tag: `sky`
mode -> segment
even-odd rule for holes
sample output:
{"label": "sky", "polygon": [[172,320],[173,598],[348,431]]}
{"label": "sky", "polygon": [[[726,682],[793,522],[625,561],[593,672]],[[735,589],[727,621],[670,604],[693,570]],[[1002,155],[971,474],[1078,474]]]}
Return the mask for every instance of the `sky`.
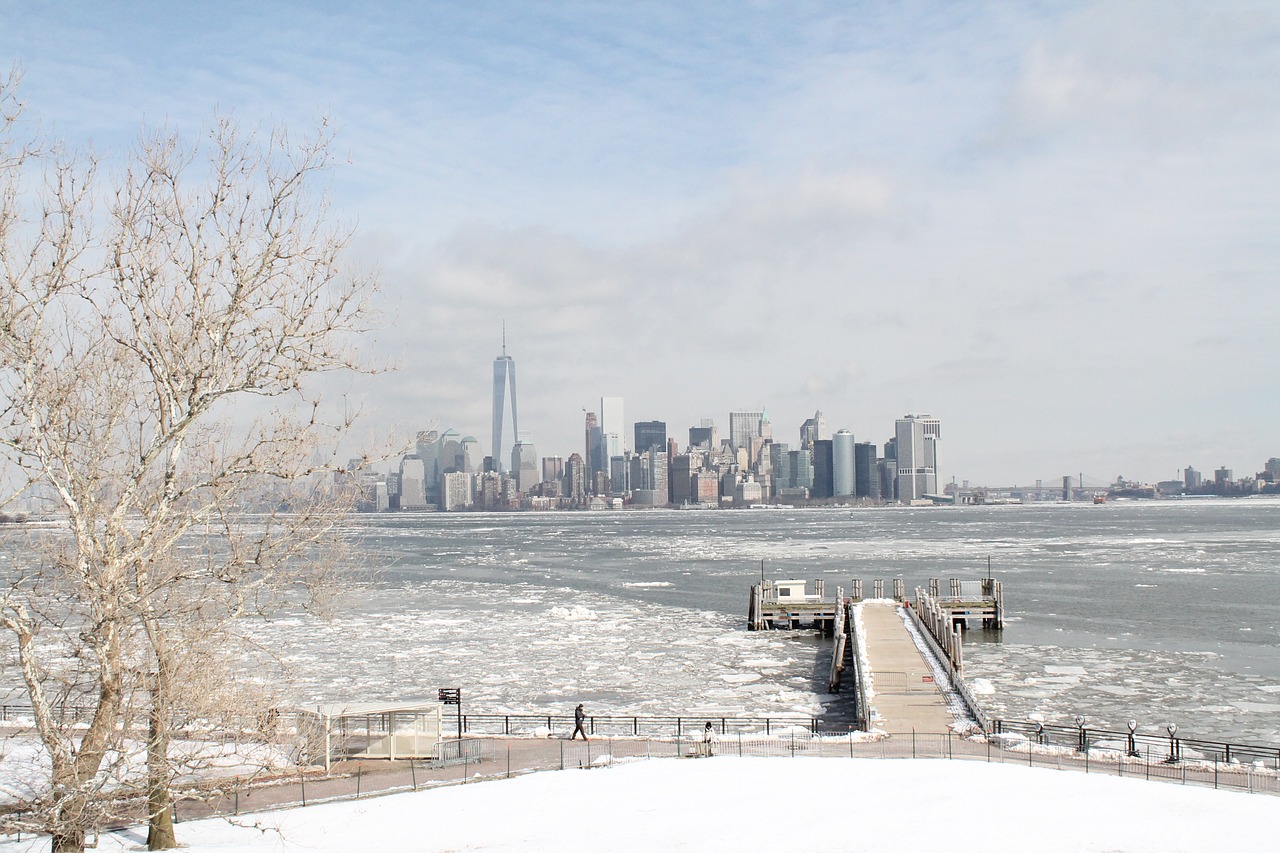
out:
{"label": "sky", "polygon": [[776,440],[798,445],[800,422],[821,409],[829,426],[881,445],[908,411],[941,418],[940,477],[999,486],[1083,473],[1089,482],[1174,479],[1186,465],[1252,475],[1280,451],[1280,85],[1280,8],[1269,2],[416,3],[0,3],[0,67],[20,66],[27,115],[48,132],[107,156],[127,150],[144,127],[165,126],[195,138],[219,112],[257,129],[282,124],[301,136],[330,121],[344,165],[328,177],[335,215],[357,229],[347,260],[379,275],[381,323],[362,343],[370,359],[397,369],[334,387],[359,402],[370,431],[453,428],[490,448],[492,362],[505,344],[517,367],[520,428],[544,456],[581,452],[583,410],[598,411],[600,396],[623,396],[626,421],[663,420],[683,444],[689,427],[711,417],[726,435],[729,411],[768,411]]}

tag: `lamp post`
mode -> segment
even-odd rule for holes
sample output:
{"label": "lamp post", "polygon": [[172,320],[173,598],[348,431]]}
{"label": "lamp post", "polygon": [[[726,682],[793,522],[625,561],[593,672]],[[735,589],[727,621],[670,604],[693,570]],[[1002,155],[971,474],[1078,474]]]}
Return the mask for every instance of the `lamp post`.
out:
{"label": "lamp post", "polygon": [[1128,739],[1128,745],[1127,756],[1132,757],[1141,757],[1136,748],[1136,734],[1137,722],[1131,718],[1126,722],[1129,730]]}
{"label": "lamp post", "polygon": [[1078,752],[1087,752],[1088,747],[1086,726],[1087,718],[1081,715],[1076,715],[1074,719],[1078,730]]}
{"label": "lamp post", "polygon": [[1176,763],[1180,757],[1180,752],[1178,743],[1175,736],[1178,726],[1174,723],[1169,723],[1166,727],[1169,737],[1169,755],[1166,761],[1171,764]]}

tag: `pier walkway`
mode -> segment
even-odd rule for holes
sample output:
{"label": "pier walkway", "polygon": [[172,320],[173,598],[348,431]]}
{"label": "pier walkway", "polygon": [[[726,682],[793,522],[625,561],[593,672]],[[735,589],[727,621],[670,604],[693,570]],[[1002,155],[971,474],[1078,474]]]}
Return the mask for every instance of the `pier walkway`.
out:
{"label": "pier walkway", "polygon": [[865,602],[860,610],[866,636],[866,649],[874,695],[870,703],[879,716],[870,722],[875,728],[898,733],[914,731],[941,732],[947,731],[953,720],[943,695],[934,682],[933,671],[915,644],[894,603]]}

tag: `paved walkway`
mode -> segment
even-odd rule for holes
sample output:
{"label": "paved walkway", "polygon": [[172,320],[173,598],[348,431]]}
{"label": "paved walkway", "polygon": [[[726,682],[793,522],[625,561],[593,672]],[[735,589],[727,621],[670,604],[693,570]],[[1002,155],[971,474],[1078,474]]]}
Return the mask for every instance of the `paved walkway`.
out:
{"label": "paved walkway", "polygon": [[954,719],[947,710],[945,698],[933,682],[932,670],[919,651],[904,624],[896,606],[883,603],[865,603],[861,609],[861,616],[866,634],[867,655],[872,673],[873,697],[870,704],[878,714],[872,725],[889,733],[924,732],[946,732]]}

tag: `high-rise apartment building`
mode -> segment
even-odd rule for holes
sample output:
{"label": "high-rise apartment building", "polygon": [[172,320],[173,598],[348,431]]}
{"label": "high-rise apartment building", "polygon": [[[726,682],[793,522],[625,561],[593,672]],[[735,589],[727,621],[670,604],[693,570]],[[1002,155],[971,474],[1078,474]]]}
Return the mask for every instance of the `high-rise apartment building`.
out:
{"label": "high-rise apartment building", "polygon": [[557,456],[551,456],[549,457],[542,457],[542,482],[561,481],[564,477],[565,466],[563,457]]}
{"label": "high-rise apartment building", "polygon": [[833,493],[835,498],[841,498],[853,496],[856,488],[855,482],[854,435],[849,430],[843,429],[836,432],[832,439]]}
{"label": "high-rise apartment building", "polygon": [[491,454],[495,468],[501,474],[504,456],[504,435],[503,430],[506,390],[509,384],[511,420],[512,429],[511,436],[513,445],[518,435],[516,380],[514,361],[506,352],[504,324],[502,355],[495,359],[493,369],[492,438]]}
{"label": "high-rise apartment building", "polygon": [[581,503],[585,498],[586,483],[588,476],[583,458],[576,451],[565,461],[564,472],[564,494],[571,498],[574,502]]}
{"label": "high-rise apartment building", "polygon": [[937,459],[937,443],[940,437],[940,421],[927,415],[908,414],[896,421],[897,487],[899,502],[908,503],[938,492]]}

